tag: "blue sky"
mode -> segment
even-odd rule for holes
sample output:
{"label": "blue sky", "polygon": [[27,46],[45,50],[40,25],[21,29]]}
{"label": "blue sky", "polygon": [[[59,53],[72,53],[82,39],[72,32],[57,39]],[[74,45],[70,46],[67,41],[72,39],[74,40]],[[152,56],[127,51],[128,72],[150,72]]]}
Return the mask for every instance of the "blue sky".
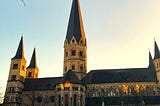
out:
{"label": "blue sky", "polygon": [[[138,67],[148,67],[148,56],[149,48],[153,56],[154,37],[155,38],[160,47],[160,0],[80,0],[81,9],[87,40],[88,50],[87,48],[88,56],[88,71],[95,69],[123,68]],[[15,55],[20,39],[23,33],[24,39],[25,55],[27,62],[27,66],[28,66],[34,47],[36,47],[37,53],[37,61],[39,69],[39,77],[47,77],[62,76],[63,68],[63,45],[66,34],[67,26],[69,18],[72,0],[24,0],[26,4],[25,8],[20,0],[0,0],[0,85],[5,86],[9,71],[10,63],[10,59]]]}

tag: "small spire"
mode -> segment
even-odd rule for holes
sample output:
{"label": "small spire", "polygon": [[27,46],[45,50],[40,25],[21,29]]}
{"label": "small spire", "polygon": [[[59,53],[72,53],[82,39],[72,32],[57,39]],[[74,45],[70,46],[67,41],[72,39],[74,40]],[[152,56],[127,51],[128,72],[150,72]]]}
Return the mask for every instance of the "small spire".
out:
{"label": "small spire", "polygon": [[70,17],[68,25],[67,33],[66,38],[68,41],[69,43],[73,37],[74,36],[78,43],[81,39],[82,39],[85,43],[86,39],[83,25],[81,13],[80,9],[79,0],[73,0],[72,6],[71,10]]}
{"label": "small spire", "polygon": [[11,59],[20,59],[24,58],[24,49],[23,40],[23,36],[21,36],[21,39],[17,50],[16,55]]}
{"label": "small spire", "polygon": [[149,50],[149,67],[151,67],[149,68],[154,67],[152,56]]}
{"label": "small spire", "polygon": [[34,49],[30,63],[30,65],[26,68],[33,68],[37,67],[36,58],[36,52],[35,47]]}
{"label": "small spire", "polygon": [[160,58],[160,54],[158,46],[155,40],[154,43],[154,59]]}
{"label": "small spire", "polygon": [[152,57],[150,51],[149,53],[149,64],[148,68],[149,68],[152,76],[155,81],[159,81],[157,79],[157,76],[155,68]]}

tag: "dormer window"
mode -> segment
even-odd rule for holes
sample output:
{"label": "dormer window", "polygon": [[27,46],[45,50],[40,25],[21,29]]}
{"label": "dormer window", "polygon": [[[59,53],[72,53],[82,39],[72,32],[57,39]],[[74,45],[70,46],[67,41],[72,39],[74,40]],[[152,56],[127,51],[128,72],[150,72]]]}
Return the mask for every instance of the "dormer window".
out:
{"label": "dormer window", "polygon": [[83,41],[81,39],[80,44],[83,44]]}
{"label": "dormer window", "polygon": [[73,39],[72,42],[73,43],[76,41]]}

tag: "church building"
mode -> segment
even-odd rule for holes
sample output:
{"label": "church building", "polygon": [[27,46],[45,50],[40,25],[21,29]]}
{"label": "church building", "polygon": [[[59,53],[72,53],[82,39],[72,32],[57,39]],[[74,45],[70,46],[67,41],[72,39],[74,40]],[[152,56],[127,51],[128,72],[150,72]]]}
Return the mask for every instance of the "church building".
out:
{"label": "church building", "polygon": [[159,84],[160,78],[160,52],[156,40],[154,43],[154,58],[152,58],[150,51],[149,54],[148,65],[144,68],[135,68],[113,69],[107,69],[95,70],[87,71],[87,41],[83,24],[80,7],[79,0],[73,0],[71,10],[66,37],[64,43],[64,55],[63,76],[58,77],[38,78],[39,68],[36,59],[36,49],[34,48],[32,56],[30,62],[29,66],[26,66],[26,60],[24,54],[24,46],[23,35],[21,38],[17,51],[15,55],[11,60],[10,67],[6,89],[4,99],[4,106],[160,106],[160,88]]}

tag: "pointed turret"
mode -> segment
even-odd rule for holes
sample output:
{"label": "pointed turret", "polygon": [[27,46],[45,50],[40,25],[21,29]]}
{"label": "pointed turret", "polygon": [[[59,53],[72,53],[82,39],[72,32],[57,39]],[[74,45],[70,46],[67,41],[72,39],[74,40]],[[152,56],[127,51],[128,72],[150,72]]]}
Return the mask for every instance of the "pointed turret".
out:
{"label": "pointed turret", "polygon": [[157,75],[156,71],[152,57],[150,51],[149,53],[149,64],[148,68],[150,69],[151,75],[152,75],[154,80],[157,81]]}
{"label": "pointed turret", "polygon": [[34,49],[30,63],[30,65],[26,68],[33,68],[37,67],[36,58],[36,52],[35,47]]}
{"label": "pointed turret", "polygon": [[23,40],[23,36],[22,36],[17,50],[16,55],[11,59],[20,59],[24,58],[24,49]]}
{"label": "pointed turret", "polygon": [[149,66],[147,67],[151,68],[154,68],[154,65],[151,53],[149,51]]}
{"label": "pointed turret", "polygon": [[79,0],[73,0],[72,6],[71,10],[70,17],[68,25],[67,33],[66,38],[66,39],[69,43],[71,41],[74,36],[77,41],[78,42],[82,39],[84,43],[86,40],[86,39],[83,25],[81,13],[80,9]]}
{"label": "pointed turret", "polygon": [[27,68],[26,74],[26,78],[38,78],[38,74],[39,70],[37,66],[36,55],[36,50],[35,47],[31,58],[31,60],[29,66]]}
{"label": "pointed turret", "polygon": [[158,46],[155,40],[154,51],[154,55],[155,53],[154,58],[155,59],[160,58],[160,54]]}

